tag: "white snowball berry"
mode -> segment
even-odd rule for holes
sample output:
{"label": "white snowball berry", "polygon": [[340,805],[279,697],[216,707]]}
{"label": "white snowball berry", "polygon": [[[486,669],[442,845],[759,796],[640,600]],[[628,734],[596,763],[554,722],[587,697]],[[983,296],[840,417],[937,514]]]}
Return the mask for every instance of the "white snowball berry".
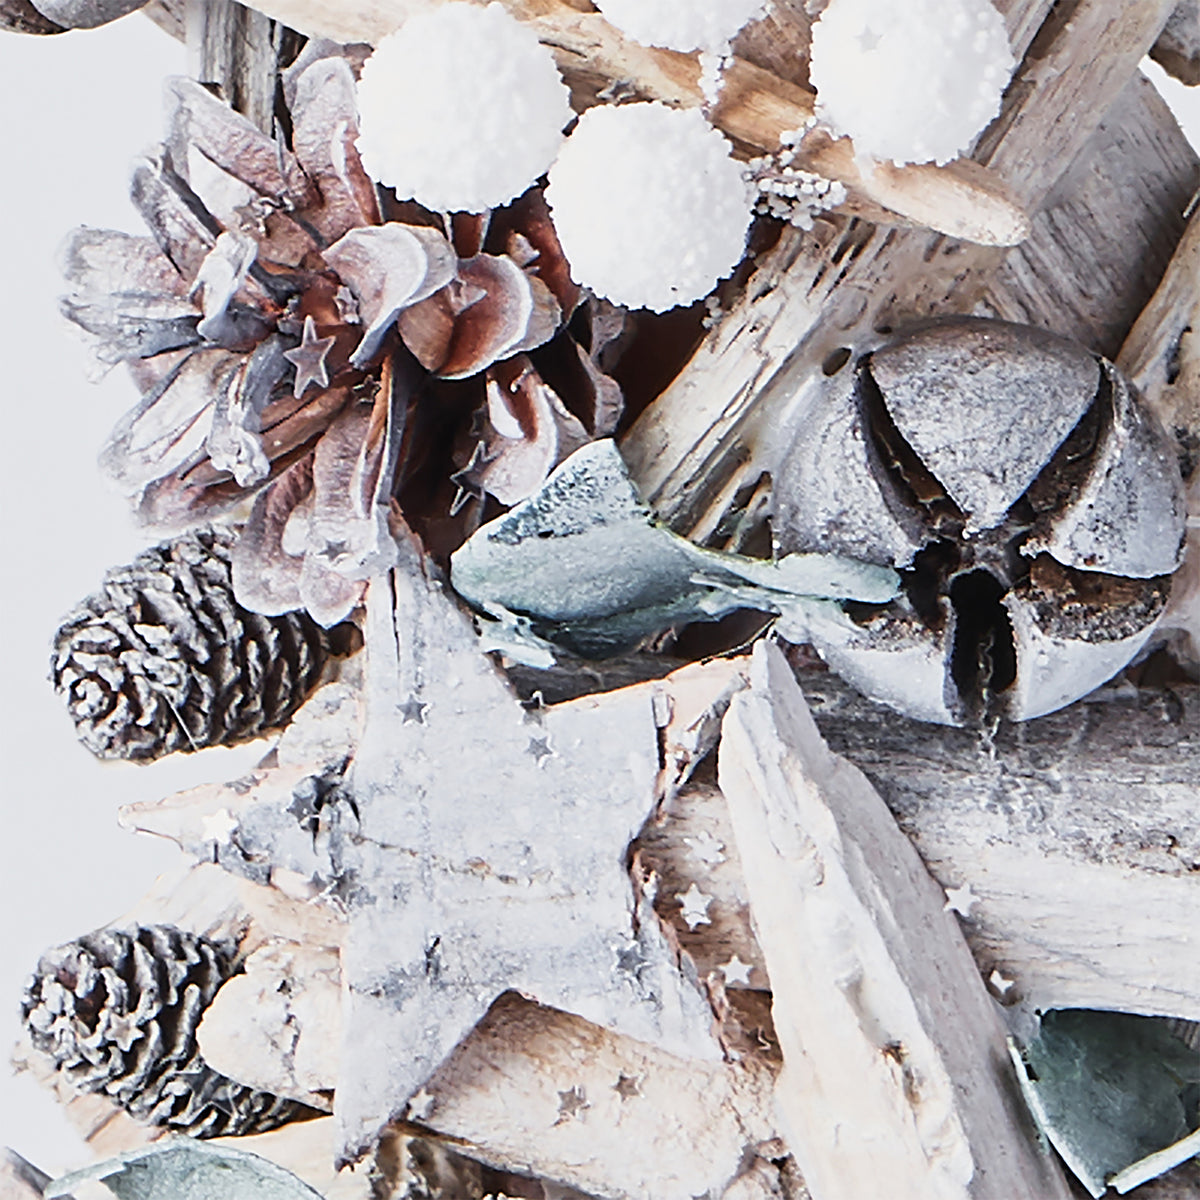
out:
{"label": "white snowball berry", "polygon": [[725,46],[748,21],[759,15],[765,5],[765,0],[594,0],[604,17],[628,36],[644,44],[687,52],[698,50],[716,51]]}
{"label": "white snowball berry", "polygon": [[999,112],[1001,96],[1015,65],[1002,16],[988,0],[832,0],[812,29],[810,80],[817,93],[817,114],[838,132],[851,137],[858,152],[900,163],[936,161],[943,164],[969,148],[974,139]]}
{"label": "white snowball berry", "polygon": [[366,170],[374,179],[436,211],[478,212],[507,203],[526,190],[551,164],[563,140],[562,129],[572,118],[568,94],[551,55],[531,32],[495,2],[483,9],[467,3],[448,3],[410,17],[396,32],[383,39],[365,64],[358,90],[361,134],[356,142]]}
{"label": "white snowball berry", "polygon": [[657,102],[595,107],[584,114],[551,169],[546,197],[574,280],[617,304],[659,312],[703,298],[739,262],[744,250],[753,197],[723,135],[711,127],[698,110],[673,110]]}

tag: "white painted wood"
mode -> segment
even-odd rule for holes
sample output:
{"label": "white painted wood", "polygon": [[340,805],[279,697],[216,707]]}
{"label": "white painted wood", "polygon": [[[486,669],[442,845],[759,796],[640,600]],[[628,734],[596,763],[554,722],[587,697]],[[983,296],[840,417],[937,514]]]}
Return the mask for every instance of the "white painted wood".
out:
{"label": "white painted wood", "polygon": [[831,754],[817,731],[781,651],[763,643],[754,652],[750,689],[735,697],[725,718],[719,758],[719,781],[729,803],[757,930],[772,980],[776,1027],[786,1064],[776,1094],[787,1137],[815,1200],[862,1200],[886,1180],[889,1197],[917,1200],[1049,1199],[1071,1195],[1055,1164],[1042,1155],[1004,1064],[1004,1028],[938,887],[878,796],[855,767]]}

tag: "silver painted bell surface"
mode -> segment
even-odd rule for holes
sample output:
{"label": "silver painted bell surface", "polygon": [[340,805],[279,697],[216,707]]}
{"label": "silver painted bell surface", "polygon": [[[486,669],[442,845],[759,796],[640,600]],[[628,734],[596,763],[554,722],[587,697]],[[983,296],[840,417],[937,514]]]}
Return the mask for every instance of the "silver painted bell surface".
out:
{"label": "silver painted bell surface", "polygon": [[1034,328],[980,318],[954,318],[924,324],[853,359],[830,377],[776,472],[771,518],[776,554],[818,551],[852,555],[902,571],[902,597],[886,606],[826,605],[813,613],[806,632],[831,667],[866,694],[919,719],[946,724],[974,724],[986,719],[1025,720],[1059,709],[1113,677],[1147,643],[1164,608],[1186,533],[1185,495],[1174,445],[1114,365],[1068,339]]}

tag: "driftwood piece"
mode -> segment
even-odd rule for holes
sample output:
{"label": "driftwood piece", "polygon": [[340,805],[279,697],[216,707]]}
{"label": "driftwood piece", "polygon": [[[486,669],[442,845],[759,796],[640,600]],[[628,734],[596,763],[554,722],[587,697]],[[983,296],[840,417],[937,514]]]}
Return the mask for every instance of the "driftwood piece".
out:
{"label": "driftwood piece", "polygon": [[987,310],[1004,319],[1038,325],[1068,336],[1113,359],[1159,285],[1185,227],[1184,212],[1200,178],[1195,154],[1157,90],[1145,77],[1135,74],[1096,127],[1083,152],[1034,216],[1032,236],[1006,254],[989,280],[982,301]]}
{"label": "driftwood piece", "polygon": [[1177,0],[1078,0],[1076,4],[1055,6],[1045,21],[1008,89],[1002,114],[985,134],[975,151],[976,160],[988,164],[1009,186],[1027,211],[1035,212],[1067,166],[1073,163],[1111,106],[1137,72],[1140,61],[1157,39]]}
{"label": "driftwood piece", "polygon": [[303,41],[292,30],[261,12],[230,0],[206,0],[202,3],[188,2],[186,41],[195,59],[191,73],[199,83],[215,85],[229,104],[267,134],[274,135],[277,71],[294,57]]}
{"label": "driftwood piece", "polygon": [[729,805],[752,902],[754,921],[772,979],[774,1020],[785,1062],[776,1095],[789,1144],[814,1195],[824,1200],[861,1200],[887,1179],[888,1195],[906,1200],[1065,1199],[1070,1193],[1056,1165],[1038,1150],[1029,1115],[1022,1111],[1005,1064],[1004,1028],[951,915],[943,911],[943,895],[869,783],[855,767],[830,753],[817,731],[787,662],[779,650],[764,642],[753,653],[750,688],[734,697],[724,721],[717,774]]}
{"label": "driftwood piece", "polygon": [[[963,926],[983,976],[999,971],[998,999],[1027,1008],[1098,1007],[1165,1015],[1200,1017],[1200,978],[1193,946],[1200,909],[1200,820],[1194,805],[1200,782],[1200,690],[1190,686],[1155,695],[1124,687],[1037,721],[1002,728],[991,741],[977,733],[909,721],[864,699],[828,672],[804,670],[799,677],[819,728],[831,747],[863,770],[921,853],[931,873],[947,891],[968,887]],[[733,956],[750,966],[749,986],[768,987],[765,962],[753,934],[744,872],[734,868],[728,812],[720,790],[698,780],[673,799],[664,818],[642,832],[639,853],[660,879],[658,909],[705,978]],[[677,898],[693,884],[712,901],[705,923],[689,929]]]}
{"label": "driftwood piece", "polygon": [[1180,0],[1149,53],[1166,71],[1190,87],[1200,84],[1200,0]]}
{"label": "driftwood piece", "polygon": [[181,42],[186,41],[187,33],[187,0],[149,0],[141,12],[170,36]]}
{"label": "driftwood piece", "polygon": [[1117,362],[1180,445],[1182,470],[1185,480],[1192,476],[1200,459],[1200,214],[1194,212],[1154,295],[1133,326],[1121,348]]}

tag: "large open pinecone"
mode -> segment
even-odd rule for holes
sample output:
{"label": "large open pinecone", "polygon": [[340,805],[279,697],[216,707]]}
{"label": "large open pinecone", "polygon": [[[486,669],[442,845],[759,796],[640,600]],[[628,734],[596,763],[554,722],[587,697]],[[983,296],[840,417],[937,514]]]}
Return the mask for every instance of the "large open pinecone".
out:
{"label": "large open pinecone", "polygon": [[317,683],[341,631],[325,631],[302,611],[267,617],[244,609],[234,600],[230,562],[233,534],[219,529],[203,529],[183,535],[140,554],[131,564],[108,572],[101,587],[64,620],[55,637],[51,677],[57,690],[65,695],[81,741],[99,757],[149,760],[171,752],[247,741],[285,723]]}
{"label": "large open pinecone", "polygon": [[201,1138],[269,1131],[288,1121],[315,1115],[307,1106],[238,1084],[208,1067],[199,1054],[195,1033],[205,1009],[234,968],[230,957],[216,943],[170,926],[149,926],[130,933],[102,929],[45,952],[27,986],[21,1012],[34,1048],[49,1058],[79,1092],[105,1093],[136,1118]]}

